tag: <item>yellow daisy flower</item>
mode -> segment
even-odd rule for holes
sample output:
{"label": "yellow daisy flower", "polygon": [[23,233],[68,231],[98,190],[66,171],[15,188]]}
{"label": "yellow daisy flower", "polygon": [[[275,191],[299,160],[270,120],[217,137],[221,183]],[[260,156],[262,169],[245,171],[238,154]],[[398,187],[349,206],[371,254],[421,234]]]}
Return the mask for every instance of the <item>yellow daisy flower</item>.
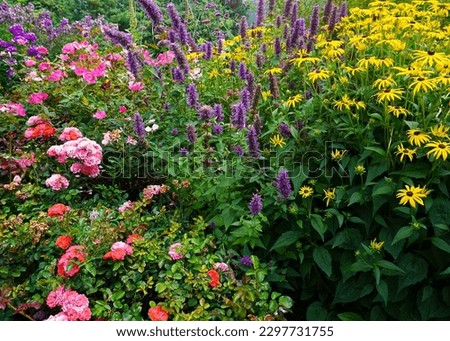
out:
{"label": "yellow daisy flower", "polygon": [[398,118],[402,115],[406,116],[405,117],[409,114],[410,114],[408,110],[402,107],[398,106],[388,106],[387,109],[389,111],[387,112],[392,114]]}
{"label": "yellow daisy flower", "polygon": [[391,77],[393,76],[389,76],[387,77],[383,77],[378,79],[373,83],[373,87],[378,89],[379,90],[390,87],[397,84],[393,78]]}
{"label": "yellow daisy flower", "polygon": [[332,188],[334,189],[330,189],[324,190],[324,192],[325,196],[323,200],[326,201],[326,205],[328,208],[330,201],[336,200],[336,193],[335,195],[336,188]]}
{"label": "yellow daisy flower", "polygon": [[270,141],[274,147],[283,147],[284,143],[285,145],[286,143],[283,138],[283,137],[278,134],[277,134],[270,138]]}
{"label": "yellow daisy flower", "polygon": [[401,99],[401,95],[404,94],[402,90],[398,88],[388,88],[384,90],[377,93],[377,102],[380,103],[384,101],[390,102],[395,100],[397,99]]}
{"label": "yellow daisy flower", "polygon": [[303,198],[307,198],[312,196],[314,192],[313,188],[310,186],[305,185],[300,188],[299,193],[302,197]]}
{"label": "yellow daisy flower", "polygon": [[437,141],[433,141],[433,142],[428,143],[424,146],[432,149],[427,152],[427,156],[431,154],[432,155],[437,159],[441,158],[445,161],[450,153],[450,144],[446,142]]}
{"label": "yellow daisy flower", "polygon": [[403,162],[404,157],[408,157],[410,160],[412,162],[414,154],[416,153],[417,148],[413,149],[404,148],[403,144],[401,144],[397,146],[397,150],[395,153],[396,155],[400,155],[400,161]]}
{"label": "yellow daisy flower", "polygon": [[405,189],[398,190],[396,197],[401,199],[399,203],[402,205],[410,204],[413,208],[415,208],[417,203],[423,206],[425,204],[424,203],[422,199],[427,197],[427,193],[424,193],[424,188],[420,188],[420,186],[417,187],[413,186],[405,185]]}
{"label": "yellow daisy flower", "polygon": [[315,82],[318,80],[321,80],[330,78],[330,71],[322,69],[318,69],[307,74],[310,81],[314,83]]}
{"label": "yellow daisy flower", "polygon": [[373,251],[378,252],[380,252],[384,244],[384,241],[378,241],[380,242],[375,241],[377,240],[376,238],[370,241],[370,247]]}
{"label": "yellow daisy flower", "polygon": [[346,154],[347,150],[337,150],[337,149],[333,151],[332,150],[331,155],[332,159],[336,161],[340,161],[344,156]]}
{"label": "yellow daisy flower", "polygon": [[440,124],[431,128],[431,134],[437,137],[446,138],[448,138],[448,132],[450,129],[450,127],[448,127],[442,124]]}
{"label": "yellow daisy flower", "polygon": [[304,97],[300,94],[297,94],[297,95],[289,97],[284,103],[285,104],[287,108],[295,107],[297,103],[299,103],[303,98]]}
{"label": "yellow daisy flower", "polygon": [[411,129],[407,131],[408,141],[411,145],[420,146],[425,143],[427,143],[432,140],[431,139],[429,135],[417,129]]}
{"label": "yellow daisy flower", "polygon": [[422,92],[426,93],[430,90],[434,89],[437,87],[435,83],[432,80],[425,77],[417,77],[416,80],[411,83],[408,88],[412,88],[413,86],[413,95],[414,95],[418,92]]}
{"label": "yellow daisy flower", "polygon": [[365,167],[362,165],[356,165],[354,168],[355,173],[359,175],[361,175],[365,173],[366,171]]}
{"label": "yellow daisy flower", "polygon": [[276,74],[280,74],[282,73],[282,69],[277,67],[269,69],[264,72],[265,74],[269,74],[273,75]]}
{"label": "yellow daisy flower", "polygon": [[427,65],[431,66],[436,63],[445,63],[449,61],[445,54],[445,53],[440,52],[436,52],[432,50],[427,51],[415,50],[414,57],[416,61],[425,64],[423,65]]}

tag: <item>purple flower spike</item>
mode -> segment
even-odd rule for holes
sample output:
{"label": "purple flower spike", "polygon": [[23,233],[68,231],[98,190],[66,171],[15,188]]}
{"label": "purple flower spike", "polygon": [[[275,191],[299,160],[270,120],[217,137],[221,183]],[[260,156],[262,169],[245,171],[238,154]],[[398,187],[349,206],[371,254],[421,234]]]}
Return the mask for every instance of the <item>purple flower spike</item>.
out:
{"label": "purple flower spike", "polygon": [[291,185],[289,177],[288,172],[287,170],[281,170],[278,175],[277,178],[276,182],[276,186],[280,194],[286,199],[288,199],[291,193]]}
{"label": "purple flower spike", "polygon": [[262,203],[262,198],[261,196],[257,194],[253,194],[252,198],[249,204],[249,208],[250,212],[253,216],[255,216],[261,212],[263,206]]}
{"label": "purple flower spike", "polygon": [[148,17],[152,22],[155,27],[157,27],[163,20],[163,15],[161,10],[157,4],[151,0],[136,0],[138,4],[142,7]]}

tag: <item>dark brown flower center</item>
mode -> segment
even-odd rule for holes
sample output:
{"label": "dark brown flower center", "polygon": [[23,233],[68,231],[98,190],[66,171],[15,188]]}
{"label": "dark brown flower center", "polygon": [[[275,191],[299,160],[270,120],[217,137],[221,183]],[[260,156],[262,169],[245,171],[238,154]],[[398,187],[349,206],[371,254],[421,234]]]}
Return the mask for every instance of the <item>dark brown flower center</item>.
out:
{"label": "dark brown flower center", "polygon": [[433,51],[429,51],[427,52],[429,56],[432,56],[436,53]]}
{"label": "dark brown flower center", "polygon": [[391,89],[385,89],[384,92],[387,93],[391,92]]}
{"label": "dark brown flower center", "polygon": [[441,149],[445,149],[447,147],[443,144],[440,144],[437,146]]}
{"label": "dark brown flower center", "polygon": [[415,194],[411,191],[408,191],[406,194],[407,196],[411,197]]}
{"label": "dark brown flower center", "polygon": [[416,80],[420,81],[424,81],[425,79],[421,77],[420,77]]}
{"label": "dark brown flower center", "polygon": [[422,133],[419,131],[415,131],[414,134],[416,136],[420,135]]}

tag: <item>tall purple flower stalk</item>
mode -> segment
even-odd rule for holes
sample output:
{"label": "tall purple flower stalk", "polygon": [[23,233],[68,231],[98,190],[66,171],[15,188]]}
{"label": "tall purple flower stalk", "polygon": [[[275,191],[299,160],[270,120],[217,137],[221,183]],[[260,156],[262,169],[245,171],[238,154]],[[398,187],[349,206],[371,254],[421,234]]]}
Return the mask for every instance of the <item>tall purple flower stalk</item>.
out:
{"label": "tall purple flower stalk", "polygon": [[281,41],[279,37],[277,37],[279,36],[275,37],[274,48],[275,55],[280,55],[282,47],[281,46]]}
{"label": "tall purple flower stalk", "polygon": [[144,64],[138,53],[130,50],[128,50],[126,56],[127,66],[129,70],[134,76],[134,77],[138,78],[140,70]]}
{"label": "tall purple flower stalk", "polygon": [[231,119],[231,123],[238,129],[242,129],[245,127],[246,123],[246,114],[247,112],[245,107],[243,103],[239,102],[231,107],[232,112]]}
{"label": "tall purple flower stalk", "polygon": [[299,40],[302,39],[303,41],[303,37],[305,32],[305,23],[303,18],[300,18],[295,21],[294,25],[290,39],[290,47],[295,49],[295,48],[299,46]]}
{"label": "tall purple flower stalk", "polygon": [[255,79],[253,74],[249,69],[247,72],[246,78],[247,88],[249,92],[251,97],[252,97],[255,91]]}
{"label": "tall purple flower stalk", "polygon": [[275,9],[276,5],[276,0],[269,0],[268,5],[268,14],[269,16],[273,16],[274,14]]}
{"label": "tall purple flower stalk", "polygon": [[258,215],[261,211],[263,206],[262,203],[262,197],[259,195],[255,193],[252,197],[249,204],[249,209],[250,213],[254,216]]}
{"label": "tall purple flower stalk", "polygon": [[261,134],[263,125],[262,122],[261,118],[259,114],[256,114],[254,117],[254,123],[253,125],[255,129],[255,131],[258,137]]}
{"label": "tall purple flower stalk", "polygon": [[139,139],[141,141],[145,138],[146,134],[144,123],[140,114],[138,113],[137,112],[134,116],[134,126],[133,124],[134,131],[136,135]]}
{"label": "tall purple flower stalk", "polygon": [[348,15],[347,10],[347,4],[348,3],[344,2],[340,5],[339,14],[339,20]]}
{"label": "tall purple flower stalk", "polygon": [[328,23],[329,21],[329,16],[330,16],[333,5],[333,0],[327,0],[326,4],[324,5],[323,10],[322,22],[324,23]]}
{"label": "tall purple flower stalk", "polygon": [[187,59],[183,51],[179,45],[177,44],[171,44],[170,46],[172,50],[174,53],[176,59],[181,70],[183,70],[185,74],[189,73],[189,64]]}
{"label": "tall purple flower stalk", "polygon": [[278,81],[278,79],[275,74],[270,74],[269,77],[269,88],[271,92],[272,97],[275,98],[279,98],[280,96]]}
{"label": "tall purple flower stalk", "polygon": [[282,18],[279,14],[276,18],[276,27],[279,28],[280,28],[280,27],[282,23]]}
{"label": "tall purple flower stalk", "polygon": [[251,103],[251,96],[249,91],[247,90],[249,89],[244,88],[241,92],[241,101],[244,106],[247,110],[250,109]]}
{"label": "tall purple flower stalk", "polygon": [[182,19],[173,3],[169,3],[167,6],[167,12],[171,21],[173,28],[178,31],[179,29],[181,23],[182,25]]}
{"label": "tall purple flower stalk", "polygon": [[205,49],[204,59],[208,60],[212,59],[212,48],[213,46],[211,42],[207,42],[206,44],[205,42],[204,51]]}
{"label": "tall purple flower stalk", "polygon": [[218,38],[217,43],[217,50],[218,54],[221,54],[223,50],[223,44],[224,36],[222,32],[220,30],[218,33],[217,40]]}
{"label": "tall purple flower stalk", "polygon": [[247,37],[247,33],[248,27],[247,19],[244,15],[243,17],[242,15],[239,27],[239,34],[241,35],[242,39],[245,39]]}
{"label": "tall purple flower stalk", "polygon": [[279,173],[275,184],[280,194],[286,199],[288,199],[291,193],[291,185],[289,177],[288,172],[287,170],[281,170]]}
{"label": "tall purple flower stalk", "polygon": [[186,135],[190,143],[194,143],[196,142],[198,137],[195,127],[191,124],[188,124],[186,130]]}
{"label": "tall purple flower stalk", "polygon": [[262,26],[264,22],[265,18],[265,0],[258,0],[256,18],[256,26]]}
{"label": "tall purple flower stalk", "polygon": [[195,108],[198,102],[198,93],[196,87],[194,83],[190,83],[187,87],[186,89],[187,97],[187,103],[189,107],[194,108]]}
{"label": "tall purple flower stalk", "polygon": [[256,64],[259,70],[260,69],[261,69],[264,63],[264,57],[263,55],[258,53],[257,55],[256,53]]}
{"label": "tall purple flower stalk", "polygon": [[174,81],[180,83],[184,83],[185,81],[185,75],[183,71],[182,71],[177,67],[171,69],[172,73],[172,77]]}
{"label": "tall purple flower stalk", "polygon": [[299,4],[297,0],[293,5],[291,11],[291,17],[290,19],[292,24],[294,24],[296,21],[298,17],[298,8]]}
{"label": "tall purple flower stalk", "polygon": [[184,23],[181,22],[178,29],[178,36],[180,41],[182,45],[189,45],[189,34]]}
{"label": "tall purple flower stalk", "polygon": [[236,70],[236,61],[234,60],[230,60],[229,67],[232,73],[234,73]]}
{"label": "tall purple flower stalk", "polygon": [[171,43],[175,43],[177,41],[178,35],[176,31],[171,29],[169,32],[168,36],[170,44]]}
{"label": "tall purple flower stalk", "polygon": [[239,69],[238,74],[241,79],[244,80],[247,78],[247,68],[244,62],[240,62],[239,65]]}
{"label": "tall purple flower stalk", "polygon": [[260,155],[259,148],[259,144],[255,128],[251,125],[248,130],[246,138],[247,140],[248,150],[251,157],[258,158]]}
{"label": "tall purple flower stalk", "polygon": [[283,14],[285,19],[287,20],[289,17],[291,13],[292,4],[292,0],[286,0],[284,5],[284,9]]}
{"label": "tall purple flower stalk", "polygon": [[224,119],[223,111],[222,106],[221,104],[215,104],[213,108],[213,114],[217,121],[218,122],[222,122]]}
{"label": "tall purple flower stalk", "polygon": [[163,15],[161,10],[157,4],[151,0],[136,0],[138,4],[142,7],[148,17],[152,22],[153,26],[157,27],[163,20]]}
{"label": "tall purple flower stalk", "polygon": [[338,10],[337,6],[333,6],[330,16],[328,24],[328,29],[331,33],[333,31],[336,25],[337,21],[337,10]]}
{"label": "tall purple flower stalk", "polygon": [[311,19],[310,24],[310,28],[309,32],[310,38],[313,37],[314,37],[318,34],[319,26],[319,5],[314,5],[312,11]]}
{"label": "tall purple flower stalk", "polygon": [[132,42],[132,38],[131,34],[120,31],[107,25],[103,25],[101,29],[104,36],[109,40],[115,44],[120,44],[123,48],[127,49],[131,47]]}
{"label": "tall purple flower stalk", "polygon": [[281,123],[278,128],[279,130],[279,131],[283,137],[290,137],[292,136],[291,131],[289,127],[286,123]]}

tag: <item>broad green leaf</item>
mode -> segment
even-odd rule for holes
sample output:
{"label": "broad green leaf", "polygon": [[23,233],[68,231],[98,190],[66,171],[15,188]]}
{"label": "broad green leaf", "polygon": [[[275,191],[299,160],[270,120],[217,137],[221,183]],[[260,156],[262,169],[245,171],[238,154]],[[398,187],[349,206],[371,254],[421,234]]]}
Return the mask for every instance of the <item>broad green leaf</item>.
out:
{"label": "broad green leaf", "polygon": [[332,259],[330,254],[326,248],[320,246],[316,246],[313,250],[313,258],[316,263],[320,268],[323,272],[324,271],[327,276],[330,277],[332,273]]}
{"label": "broad green leaf", "polygon": [[392,242],[392,246],[393,245],[400,241],[409,237],[413,234],[414,230],[411,226],[405,226],[401,228],[400,229],[395,236]]}
{"label": "broad green leaf", "polygon": [[374,266],[373,270],[376,282],[377,287],[378,286],[380,282],[381,274],[380,268],[378,266]]}
{"label": "broad green leaf", "polygon": [[380,267],[390,270],[397,271],[401,273],[404,273],[405,271],[403,269],[396,265],[391,262],[384,260],[380,260],[376,262],[376,266],[377,265]]}
{"label": "broad green leaf", "polygon": [[382,186],[375,186],[373,192],[372,191],[372,196],[375,196],[387,194],[392,194],[393,190],[391,185],[386,185]]}
{"label": "broad green leaf", "polygon": [[315,231],[316,230],[318,232],[323,242],[324,238],[324,235],[327,229],[327,226],[323,223],[322,218],[320,215],[315,214],[311,214],[310,219],[311,224]]}
{"label": "broad green leaf", "polygon": [[279,237],[270,250],[271,251],[275,249],[285,247],[293,244],[299,239],[301,235],[301,231],[288,231],[286,232],[285,232]]}
{"label": "broad green leaf", "polygon": [[377,291],[383,299],[385,305],[387,305],[388,299],[388,287],[386,282],[382,280],[376,285]]}
{"label": "broad green leaf", "polygon": [[399,284],[398,289],[399,291],[404,288],[415,284],[425,279],[427,275],[428,269],[428,263],[422,258],[412,253],[408,253],[401,257],[398,263],[404,271],[404,275],[399,278]]}
{"label": "broad green leaf", "polygon": [[386,151],[382,148],[378,147],[374,147],[370,146],[368,147],[364,147],[365,150],[367,150],[375,152],[382,156],[385,156],[386,155]]}
{"label": "broad green leaf", "polygon": [[450,275],[450,265],[448,268],[440,273],[440,275],[447,276],[445,275]]}
{"label": "broad green leaf", "polygon": [[355,203],[362,203],[363,196],[362,195],[360,192],[354,192],[350,197],[349,201],[347,206],[349,206]]}
{"label": "broad green leaf", "polygon": [[328,313],[327,311],[320,302],[316,301],[309,305],[306,314],[306,319],[309,321],[325,321],[327,317]]}
{"label": "broad green leaf", "polygon": [[431,240],[433,244],[434,245],[440,249],[448,253],[450,253],[450,246],[446,241],[442,239],[437,237],[432,237]]}

